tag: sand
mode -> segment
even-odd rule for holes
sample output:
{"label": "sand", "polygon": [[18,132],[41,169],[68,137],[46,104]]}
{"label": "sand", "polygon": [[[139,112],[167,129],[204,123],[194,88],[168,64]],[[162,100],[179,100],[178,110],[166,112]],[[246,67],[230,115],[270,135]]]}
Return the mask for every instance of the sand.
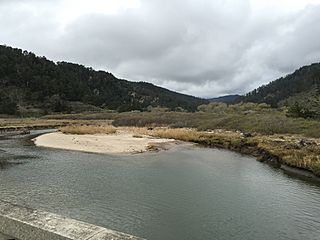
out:
{"label": "sand", "polygon": [[162,139],[144,135],[138,137],[134,137],[133,133],[122,132],[114,134],[77,135],[71,134],[64,134],[60,132],[53,132],[55,133],[50,133],[39,136],[33,140],[36,146],[69,150],[89,152],[93,153],[116,154],[127,154],[140,153],[150,151],[155,151],[163,149],[168,149],[174,146],[178,142],[173,139]]}

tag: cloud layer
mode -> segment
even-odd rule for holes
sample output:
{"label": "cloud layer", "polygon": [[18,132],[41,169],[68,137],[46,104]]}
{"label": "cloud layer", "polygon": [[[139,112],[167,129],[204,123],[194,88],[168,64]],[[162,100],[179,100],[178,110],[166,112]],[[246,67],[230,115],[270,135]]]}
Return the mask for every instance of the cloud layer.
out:
{"label": "cloud layer", "polygon": [[174,0],[168,1],[152,0],[103,0],[82,1],[66,0],[62,1],[18,0],[1,0],[0,5],[0,43],[29,50],[57,61],[63,60],[76,62],[112,72],[118,77],[138,81],[148,81],[178,91],[202,97],[212,97],[226,94],[243,93],[293,71],[300,66],[320,61],[320,6],[317,0],[268,0]]}

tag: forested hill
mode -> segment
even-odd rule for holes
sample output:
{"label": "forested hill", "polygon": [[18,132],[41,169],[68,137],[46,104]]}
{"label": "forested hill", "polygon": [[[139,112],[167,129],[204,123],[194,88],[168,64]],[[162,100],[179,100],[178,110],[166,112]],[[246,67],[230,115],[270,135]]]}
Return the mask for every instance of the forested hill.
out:
{"label": "forested hill", "polygon": [[241,96],[237,94],[235,95],[227,95],[219,97],[208,99],[210,102],[215,102],[230,103],[236,102]]}
{"label": "forested hill", "polygon": [[150,106],[157,107],[165,107],[171,109],[184,109],[190,111],[196,110],[197,106],[208,101],[194,97],[178,93],[144,82],[134,82],[118,79],[110,73],[102,71],[98,71],[76,64],[64,62],[60,62],[56,63],[48,60],[44,57],[38,57],[33,53],[5,46],[0,46],[0,113],[14,113],[17,106],[23,109],[33,107],[37,109],[44,109],[50,111],[62,112],[68,110],[73,103],[82,104],[121,111],[138,110],[144,110]]}
{"label": "forested hill", "polygon": [[317,104],[317,100],[320,95],[320,63],[316,63],[311,65],[303,67],[297,70],[293,73],[284,77],[274,81],[265,86],[262,86],[256,89],[249,93],[240,100],[247,102],[265,103],[269,104],[274,107],[281,106],[279,105],[301,104],[306,103],[311,101]]}

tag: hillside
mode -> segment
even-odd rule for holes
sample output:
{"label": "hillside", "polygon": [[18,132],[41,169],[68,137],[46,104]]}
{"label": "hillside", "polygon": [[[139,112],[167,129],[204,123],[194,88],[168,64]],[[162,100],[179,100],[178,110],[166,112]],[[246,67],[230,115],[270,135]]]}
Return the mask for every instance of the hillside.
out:
{"label": "hillside", "polygon": [[270,83],[268,85],[262,86],[256,89],[242,97],[238,100],[246,102],[266,103],[274,107],[280,107],[285,106],[289,108],[289,113],[293,116],[312,118],[320,118],[320,63],[314,63],[314,64],[300,68],[293,73]]}
{"label": "hillside", "polygon": [[269,104],[274,107],[278,106],[280,102],[285,100],[298,94],[306,93],[317,88],[318,89],[320,85],[320,63],[316,63],[311,65],[302,67],[291,74],[276,80],[268,84],[269,85],[262,86],[250,92],[244,97],[242,99],[243,101],[250,102],[262,103],[263,102]]}
{"label": "hillside", "polygon": [[215,98],[207,99],[211,102],[217,102],[228,103],[232,103],[234,102],[242,96],[235,94],[237,95],[228,95]]}
{"label": "hillside", "polygon": [[91,68],[76,64],[65,62],[60,62],[56,63],[48,60],[44,57],[38,57],[33,53],[5,46],[0,46],[0,113],[12,114],[16,113],[17,109],[21,111],[28,109],[36,109],[47,112],[60,112],[73,111],[74,106],[81,106],[83,110],[92,109],[108,109],[120,111],[141,110],[145,110],[148,106],[157,107],[165,107],[173,110],[179,108],[191,111],[196,110],[197,106],[207,102],[206,100],[178,93],[144,82],[132,82],[116,78],[111,73],[102,71],[96,71]]}

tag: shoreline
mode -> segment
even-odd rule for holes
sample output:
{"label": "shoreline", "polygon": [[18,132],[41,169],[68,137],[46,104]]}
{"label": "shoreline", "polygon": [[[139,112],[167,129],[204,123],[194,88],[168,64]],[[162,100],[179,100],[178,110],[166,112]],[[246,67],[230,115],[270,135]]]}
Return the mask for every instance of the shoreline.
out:
{"label": "shoreline", "polygon": [[219,129],[208,132],[209,131],[197,131],[193,129],[165,129],[158,132],[157,136],[173,138],[179,140],[196,143],[208,147],[230,150],[238,153],[255,157],[257,161],[264,162],[279,168],[284,165],[291,169],[302,170],[311,174],[318,178],[320,177],[320,139],[308,138],[298,135],[291,135],[281,134],[267,135],[244,133],[231,131],[219,130]]}
{"label": "shoreline", "polygon": [[291,167],[284,164],[281,164],[281,166],[279,168],[286,173],[292,175],[292,174],[301,178],[302,177],[319,182],[320,182],[320,177],[314,174],[310,171],[304,169],[300,169],[295,167]]}
{"label": "shoreline", "polygon": [[287,173],[294,174],[301,177],[305,177],[306,178],[315,180],[320,182],[320,176],[316,175],[315,173],[308,169],[294,166],[291,166],[283,162],[281,158],[278,156],[274,155],[263,149],[261,149],[257,147],[249,146],[237,148],[237,147],[226,148],[226,147],[208,145],[199,143],[202,147],[203,146],[211,148],[222,149],[231,151],[244,155],[254,157],[258,162],[270,165],[271,166],[281,170]]}
{"label": "shoreline", "polygon": [[[166,129],[161,128],[154,131],[146,131],[145,128],[141,134],[141,132],[131,131],[135,129],[131,127],[121,127],[121,132],[116,134],[120,136],[124,132],[130,132],[132,138],[136,141],[142,137],[133,138],[133,135],[140,134],[147,140],[156,139],[155,143],[149,150],[146,143],[143,149],[139,148],[128,151],[127,150],[106,152],[107,151],[100,151],[97,153],[110,154],[135,154],[145,152],[155,152],[163,150],[169,150],[173,149],[183,142],[186,144],[198,144],[202,146],[233,151],[238,153],[255,157],[258,161],[269,164],[280,169],[310,178],[320,180],[320,175],[306,166],[300,165],[290,164],[283,154],[282,157],[279,150],[282,150],[294,152],[300,149],[307,149],[311,146],[318,148],[320,147],[320,143],[319,139],[314,139],[302,137],[297,135],[288,137],[288,135],[269,135],[245,136],[243,134],[231,131],[217,130],[209,132],[199,132],[193,129],[181,129],[188,132],[189,135],[191,133],[195,135],[186,137],[184,133],[172,135],[165,133]],[[88,151],[84,149],[69,149],[64,146],[57,149],[81,151],[84,152],[95,153],[95,151]],[[278,149],[273,149],[273,144],[278,145]],[[124,143],[118,140],[117,144],[121,145]],[[306,156],[308,157],[309,153],[307,151]],[[170,129],[174,131],[178,129]],[[41,146],[44,147],[51,147],[49,146]],[[5,133],[7,134],[11,131]]]}

